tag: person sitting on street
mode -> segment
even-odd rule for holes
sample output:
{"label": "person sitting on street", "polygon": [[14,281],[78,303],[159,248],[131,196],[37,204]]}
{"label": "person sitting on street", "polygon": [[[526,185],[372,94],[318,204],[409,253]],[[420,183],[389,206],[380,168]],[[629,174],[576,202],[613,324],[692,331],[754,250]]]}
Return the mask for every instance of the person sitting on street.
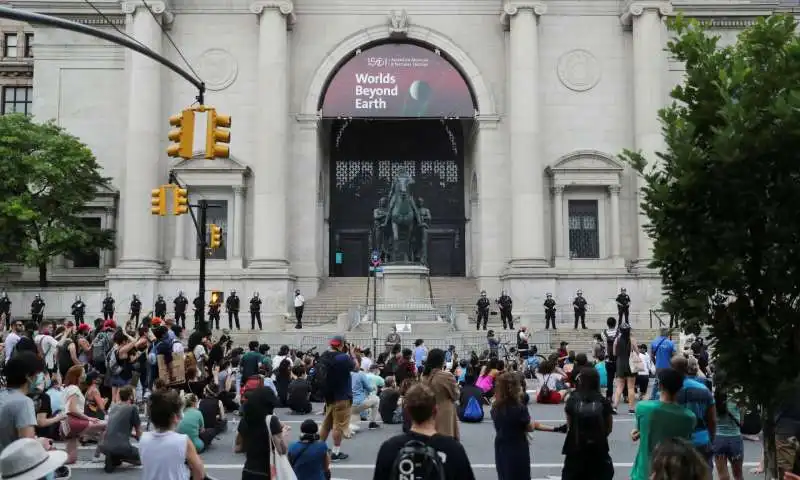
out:
{"label": "person sitting on street", "polygon": [[312,406],[310,401],[311,387],[307,379],[306,369],[303,365],[299,365],[292,368],[292,374],[295,378],[290,384],[288,388],[287,405],[293,414],[310,414],[312,411]]}

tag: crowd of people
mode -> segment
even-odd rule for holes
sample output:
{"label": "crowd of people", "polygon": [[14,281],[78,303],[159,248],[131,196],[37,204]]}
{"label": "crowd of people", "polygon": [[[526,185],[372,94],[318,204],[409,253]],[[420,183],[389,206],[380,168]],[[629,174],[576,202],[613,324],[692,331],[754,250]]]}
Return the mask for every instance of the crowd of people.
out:
{"label": "crowd of people", "polygon": [[[397,478],[398,467],[404,476],[424,468],[423,478],[471,479],[475,478],[461,440],[461,423],[482,422],[487,412],[495,428],[495,463],[499,480],[530,479],[530,434],[535,431],[563,434],[563,479],[612,479],[615,473],[608,440],[621,402],[626,401],[637,425],[630,436],[639,445],[631,476],[632,480],[710,480],[715,469],[721,479],[743,479],[743,434],[750,412],[713,373],[706,348],[699,340],[687,351],[679,351],[666,332],[649,343],[638,343],[629,325],[611,318],[589,354],[570,352],[566,344],[528,370],[527,329],[518,329],[519,356],[510,361],[498,357],[487,339],[489,354],[459,359],[455,347],[428,349],[423,339],[416,340],[412,348],[404,347],[395,331],[387,340],[386,349],[374,359],[374,352],[349,345],[341,335],[330,338],[328,351],[296,351],[283,344],[273,353],[270,346],[253,341],[244,347],[235,347],[224,332],[216,339],[203,332],[186,333],[174,320],[146,317],[138,329],[99,318],[93,329],[87,325],[14,322],[3,343],[5,389],[0,395],[0,475],[6,479],[4,458],[18,454],[20,445],[35,445],[30,454],[57,466],[48,478],[68,478],[80,444],[94,444],[93,460],[110,473],[123,463],[142,466],[143,480],[205,479],[202,453],[212,447],[216,438],[228,429],[228,415],[240,415],[233,450],[245,455],[242,480],[270,478],[271,468],[291,470],[298,480],[330,478],[331,464],[348,460],[345,441],[360,433],[361,418],[369,431],[388,424],[402,425],[402,433],[383,442],[375,461],[374,479]],[[275,413],[278,406],[300,415],[314,414],[314,402],[323,403],[320,422],[308,419],[301,423],[299,440],[289,443],[288,428]],[[567,422],[556,427],[531,419],[530,403],[563,404]],[[785,437],[780,437],[782,471],[792,472],[795,452]],[[800,417],[787,410],[779,422],[779,433],[795,432]],[[65,452],[53,452],[53,441],[66,441]],[[530,376],[535,389],[527,389]]]}

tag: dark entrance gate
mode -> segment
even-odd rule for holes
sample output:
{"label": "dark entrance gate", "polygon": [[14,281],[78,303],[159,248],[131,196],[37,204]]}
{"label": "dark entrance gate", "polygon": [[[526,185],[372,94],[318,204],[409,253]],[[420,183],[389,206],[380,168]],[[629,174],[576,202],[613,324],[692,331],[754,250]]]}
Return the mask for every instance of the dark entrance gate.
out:
{"label": "dark entrance gate", "polygon": [[403,167],[414,177],[413,196],[424,198],[425,206],[430,209],[433,221],[429,231],[428,255],[431,276],[463,276],[465,272],[465,248],[464,243],[465,209],[463,169],[463,136],[460,122],[435,120],[362,120],[342,121],[336,120],[332,130],[330,189],[330,272],[335,276],[366,276],[368,272],[370,237],[374,209],[378,204],[381,197],[388,197],[392,179]]}

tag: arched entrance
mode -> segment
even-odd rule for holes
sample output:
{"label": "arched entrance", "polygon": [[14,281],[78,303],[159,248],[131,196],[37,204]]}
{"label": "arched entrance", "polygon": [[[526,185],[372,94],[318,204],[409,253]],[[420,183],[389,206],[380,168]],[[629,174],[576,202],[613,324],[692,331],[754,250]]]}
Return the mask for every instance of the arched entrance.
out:
{"label": "arched entrance", "polygon": [[477,108],[472,90],[461,72],[438,50],[424,43],[407,42],[374,44],[352,51],[330,78],[318,105],[329,134],[327,141],[329,200],[329,270],[333,276],[362,276],[368,273],[369,255],[376,242],[373,214],[382,198],[388,199],[393,180],[403,170],[413,178],[412,196],[430,210],[432,220],[428,233],[428,263],[433,276],[462,276],[466,274],[465,135],[471,127]]}

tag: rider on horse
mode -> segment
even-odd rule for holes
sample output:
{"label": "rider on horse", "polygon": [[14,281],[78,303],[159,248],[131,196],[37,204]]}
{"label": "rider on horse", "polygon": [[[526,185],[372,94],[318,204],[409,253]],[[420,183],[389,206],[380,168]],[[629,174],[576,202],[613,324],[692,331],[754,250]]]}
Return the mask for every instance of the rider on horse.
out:
{"label": "rider on horse", "polygon": [[414,199],[409,190],[409,186],[414,184],[414,180],[405,167],[403,167],[397,174],[393,181],[389,197],[389,205],[387,210],[388,214],[385,221],[384,226],[388,226],[391,220],[393,210],[401,194],[405,194],[413,212],[414,218],[418,226],[422,223],[419,217],[419,211],[414,200]]}

